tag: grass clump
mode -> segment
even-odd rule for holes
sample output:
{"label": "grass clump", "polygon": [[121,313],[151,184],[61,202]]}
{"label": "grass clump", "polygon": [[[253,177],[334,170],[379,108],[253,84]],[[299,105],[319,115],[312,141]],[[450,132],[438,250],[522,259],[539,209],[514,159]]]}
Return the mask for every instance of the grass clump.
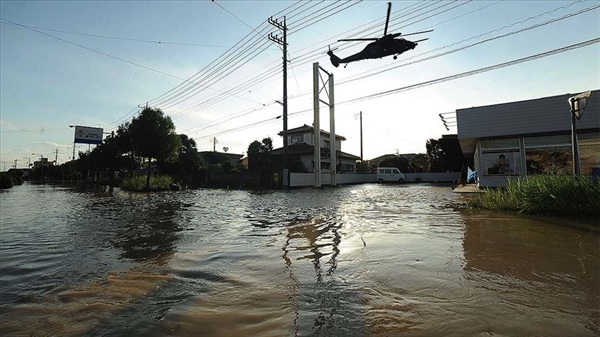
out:
{"label": "grass clump", "polygon": [[504,210],[521,212],[529,214],[591,216],[600,215],[600,182],[581,176],[553,175],[535,175],[522,180],[508,181],[506,188],[493,190],[489,189],[477,196],[473,203],[474,207],[500,211]]}
{"label": "grass clump", "polygon": [[154,190],[152,191],[168,190],[173,182],[173,178],[167,175],[160,176],[152,176],[150,179],[150,186],[148,190],[146,187],[146,176],[136,176],[132,178],[123,179],[121,186],[122,189],[132,191],[139,191]]}

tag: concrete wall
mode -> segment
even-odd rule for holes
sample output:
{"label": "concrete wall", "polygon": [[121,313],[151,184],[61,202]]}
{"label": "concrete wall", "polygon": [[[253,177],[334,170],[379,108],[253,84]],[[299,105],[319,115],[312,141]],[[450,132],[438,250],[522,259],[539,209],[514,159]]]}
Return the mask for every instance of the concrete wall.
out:
{"label": "concrete wall", "polygon": [[406,182],[452,182],[460,180],[460,172],[443,172],[441,173],[404,173]]}
{"label": "concrete wall", "polygon": [[[446,173],[405,173],[406,182],[451,182],[458,181],[460,177],[460,172],[448,172]],[[375,183],[377,179],[377,174],[337,174],[336,176],[336,181],[338,185],[364,183]],[[314,186],[314,173],[290,173],[290,187],[301,187]],[[330,180],[331,178],[329,173],[322,173],[321,175],[322,185],[330,185]]]}

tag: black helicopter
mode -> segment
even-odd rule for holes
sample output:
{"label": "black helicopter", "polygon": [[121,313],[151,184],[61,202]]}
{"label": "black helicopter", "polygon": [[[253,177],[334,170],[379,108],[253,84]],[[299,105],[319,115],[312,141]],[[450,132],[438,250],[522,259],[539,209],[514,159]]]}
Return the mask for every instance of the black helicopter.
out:
{"label": "black helicopter", "polygon": [[418,44],[420,42],[427,40],[427,38],[415,41],[410,41],[403,38],[395,39],[400,36],[406,36],[430,32],[434,30],[429,30],[402,35],[401,33],[387,34],[388,27],[391,9],[391,2],[388,3],[387,15],[383,37],[377,38],[367,38],[341,39],[337,41],[375,41],[370,43],[360,52],[342,59],[335,55],[331,49],[327,53],[330,57],[331,62],[336,68],[342,63],[347,63],[368,59],[382,58],[386,56],[394,55],[393,59],[397,59],[398,55],[415,48]]}

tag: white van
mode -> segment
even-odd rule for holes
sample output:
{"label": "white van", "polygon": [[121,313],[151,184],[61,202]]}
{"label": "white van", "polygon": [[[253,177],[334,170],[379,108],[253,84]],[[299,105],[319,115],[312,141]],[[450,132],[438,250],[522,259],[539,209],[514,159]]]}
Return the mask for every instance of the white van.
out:
{"label": "white van", "polygon": [[403,173],[401,173],[399,169],[394,167],[378,167],[377,170],[377,182],[379,183],[390,182],[395,182],[404,183],[405,181],[405,177]]}

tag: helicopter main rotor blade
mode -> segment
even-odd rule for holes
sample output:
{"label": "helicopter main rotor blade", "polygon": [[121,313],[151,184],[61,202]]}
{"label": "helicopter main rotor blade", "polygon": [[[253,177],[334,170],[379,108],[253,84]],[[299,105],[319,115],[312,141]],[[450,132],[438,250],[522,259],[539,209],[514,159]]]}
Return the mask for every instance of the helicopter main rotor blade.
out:
{"label": "helicopter main rotor blade", "polygon": [[388,26],[390,17],[391,9],[391,2],[388,2],[387,16],[386,19],[385,25],[384,32],[383,36],[387,35]]}
{"label": "helicopter main rotor blade", "polygon": [[379,39],[377,38],[357,38],[353,39],[342,39],[338,40],[338,42],[345,41],[375,41]]}
{"label": "helicopter main rotor blade", "polygon": [[412,42],[417,43],[428,40],[430,38],[424,38],[426,39],[422,39],[414,41]]}
{"label": "helicopter main rotor blade", "polygon": [[403,36],[407,36],[419,34],[431,32],[434,30],[432,29],[433,30],[428,30],[417,32],[410,33],[406,34],[400,34]]}

